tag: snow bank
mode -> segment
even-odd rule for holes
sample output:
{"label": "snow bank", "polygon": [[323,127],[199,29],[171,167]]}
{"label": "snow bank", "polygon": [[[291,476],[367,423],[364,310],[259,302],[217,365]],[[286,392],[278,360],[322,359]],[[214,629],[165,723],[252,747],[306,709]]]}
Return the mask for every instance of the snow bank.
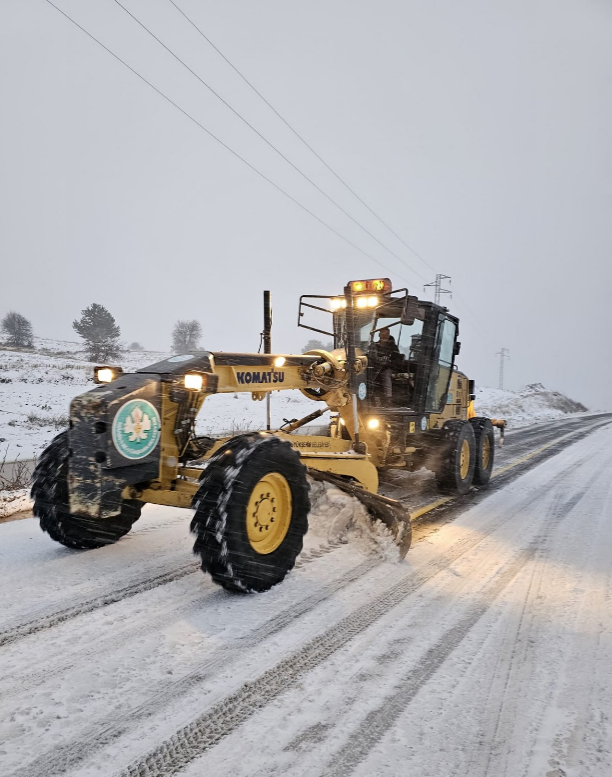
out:
{"label": "snow bank", "polygon": [[0,520],[16,513],[28,510],[32,507],[32,501],[29,495],[29,489],[20,489],[18,490],[0,491]]}
{"label": "snow bank", "polygon": [[559,392],[549,390],[539,383],[528,385],[517,391],[482,387],[476,389],[476,395],[475,408],[478,415],[488,416],[492,418],[503,418],[507,420],[509,425],[515,428],[541,421],[547,421],[557,419],[569,414],[586,412],[587,408],[580,403],[570,399]]}

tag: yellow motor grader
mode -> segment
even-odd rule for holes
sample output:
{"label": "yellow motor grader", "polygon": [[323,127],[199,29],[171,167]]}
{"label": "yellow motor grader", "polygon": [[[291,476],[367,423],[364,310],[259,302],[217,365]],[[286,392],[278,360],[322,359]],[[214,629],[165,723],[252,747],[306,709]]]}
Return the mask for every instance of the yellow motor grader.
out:
{"label": "yellow motor grader", "polygon": [[[264,353],[196,352],[176,355],[130,374],[110,365],[94,368],[94,379],[100,386],[72,399],[69,429],[56,437],[40,458],[33,481],[34,513],[51,538],[71,548],[94,548],[115,542],[129,531],[146,503],[194,509],[191,527],[203,570],[226,589],[244,592],[264,591],[282,580],[295,563],[308,528],[309,488],[307,475],[333,483],[362,500],[374,518],[385,522],[404,555],[411,540],[410,516],[401,503],[378,494],[379,471],[389,468],[432,469],[443,491],[465,494],[473,485],[486,486],[493,468],[494,440],[492,420],[474,415],[473,382],[456,369],[459,323],[445,308],[410,295],[407,289],[393,290],[388,278],[350,281],[339,296],[305,295],[300,298],[298,325],[332,337],[334,348],[293,355],[271,353],[269,293],[264,298]],[[254,399],[268,400],[271,392],[298,389],[320,406],[314,413],[276,429],[268,429],[219,439],[196,435],[195,421],[207,398],[219,393],[251,392]],[[312,435],[295,432],[329,411],[325,432]],[[314,315],[328,319],[325,329],[306,322]]]}

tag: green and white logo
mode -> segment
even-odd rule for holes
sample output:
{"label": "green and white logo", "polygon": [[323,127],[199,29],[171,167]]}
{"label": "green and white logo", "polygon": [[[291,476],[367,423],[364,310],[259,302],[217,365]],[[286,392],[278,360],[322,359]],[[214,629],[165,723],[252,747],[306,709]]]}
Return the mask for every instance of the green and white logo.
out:
{"label": "green and white logo", "polygon": [[155,447],[159,439],[161,426],[159,413],[150,402],[140,399],[135,399],[127,402],[121,407],[115,416],[112,427],[112,436],[115,447],[123,456],[129,459],[139,459],[148,455]]}

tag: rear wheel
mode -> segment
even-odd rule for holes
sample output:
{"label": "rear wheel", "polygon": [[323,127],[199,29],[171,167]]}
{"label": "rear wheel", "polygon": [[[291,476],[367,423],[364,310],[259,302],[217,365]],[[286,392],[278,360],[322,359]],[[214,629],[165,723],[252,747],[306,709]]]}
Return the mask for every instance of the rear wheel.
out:
{"label": "rear wheel", "polygon": [[473,481],[476,457],[476,444],[474,432],[471,424],[466,421],[450,421],[445,424],[444,430],[445,436],[441,453],[436,466],[436,476],[439,487],[443,492],[452,493],[457,492],[463,496],[470,490]]}
{"label": "rear wheel", "polygon": [[190,527],[196,538],[193,552],[200,556],[203,570],[210,573],[214,581],[229,590],[249,593],[265,591],[280,582],[293,567],[303,545],[303,538],[307,531],[310,506],[305,468],[290,443],[273,436],[258,433],[236,437],[220,448],[212,457],[201,479],[201,484],[193,502],[195,514]]}
{"label": "rear wheel", "polygon": [[123,500],[120,514],[109,518],[96,520],[70,514],[68,503],[68,432],[61,432],[44,451],[34,473],[31,494],[34,501],[33,514],[40,519],[40,527],[54,540],[70,548],[77,549],[91,549],[114,543],[130,531],[134,523],[140,516],[142,503],[136,500]]}
{"label": "rear wheel", "polygon": [[469,419],[475,434],[476,448],[476,456],[473,481],[474,485],[480,486],[484,486],[488,484],[490,480],[494,462],[494,449],[495,443],[493,426],[488,418],[480,417]]}

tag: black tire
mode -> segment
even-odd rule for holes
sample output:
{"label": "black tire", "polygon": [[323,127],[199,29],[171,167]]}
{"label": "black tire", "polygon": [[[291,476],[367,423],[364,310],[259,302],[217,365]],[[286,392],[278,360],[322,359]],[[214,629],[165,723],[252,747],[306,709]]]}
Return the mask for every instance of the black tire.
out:
{"label": "black tire", "polygon": [[476,456],[473,481],[474,485],[479,486],[485,486],[489,483],[493,469],[495,444],[494,431],[491,422],[488,418],[480,417],[476,417],[469,420],[474,431],[476,443]]}
{"label": "black tire", "polygon": [[[466,421],[448,421],[444,427],[445,438],[442,444],[442,448],[436,466],[436,476],[440,490],[449,493],[458,493],[463,496],[469,491],[472,485],[475,465],[476,451],[475,435],[471,424]],[[465,466],[465,455],[469,455],[469,460]],[[463,472],[462,469],[462,455],[463,457]]]}
{"label": "black tire", "polygon": [[[254,433],[233,438],[220,448],[212,457],[201,479],[201,485],[193,500],[195,513],[190,529],[196,536],[193,553],[200,556],[202,569],[210,574],[214,581],[228,590],[245,593],[262,592],[281,582],[292,568],[303,547],[303,538],[307,531],[310,506],[306,469],[290,443],[272,435]],[[262,492],[253,512],[247,511],[251,498],[257,499],[257,488],[265,489],[261,480],[270,476],[277,479],[290,497],[289,509],[282,511],[281,522],[270,528],[276,517],[275,498]],[[263,538],[259,553],[248,535],[259,527]],[[259,503],[269,512],[268,525],[258,524]],[[279,542],[265,547],[266,537]]]}
{"label": "black tire", "polygon": [[33,485],[30,493],[34,501],[33,514],[40,519],[40,528],[54,540],[72,549],[93,549],[114,543],[129,532],[135,522],[140,516],[142,502],[135,500],[124,500],[120,514],[111,518],[96,520],[70,514],[68,504],[68,432],[63,432],[56,436],[43,453],[33,475]]}

